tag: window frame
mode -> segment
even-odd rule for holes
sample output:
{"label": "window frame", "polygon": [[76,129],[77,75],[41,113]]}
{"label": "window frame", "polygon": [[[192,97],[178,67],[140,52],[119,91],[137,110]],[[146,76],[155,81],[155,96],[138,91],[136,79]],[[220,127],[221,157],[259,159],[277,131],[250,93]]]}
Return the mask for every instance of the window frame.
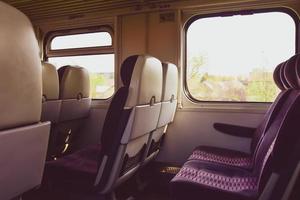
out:
{"label": "window frame", "polygon": [[[43,60],[48,61],[48,58],[53,57],[57,57],[80,56],[97,55],[114,54],[115,57],[114,36],[114,32],[111,26],[107,25],[103,25],[101,26],[96,26],[83,28],[69,29],[52,31],[47,33],[44,40],[43,51]],[[60,36],[74,35],[79,34],[92,33],[96,33],[99,32],[106,32],[110,34],[112,40],[112,44],[108,46],[92,47],[72,48],[68,49],[64,49],[52,50],[51,47],[51,43],[54,38]],[[92,100],[98,100],[105,101],[110,99],[113,97],[116,90],[116,63],[114,66],[114,92],[110,97],[106,98],[92,98]]]}
{"label": "window frame", "polygon": [[[52,31],[47,34],[44,46],[44,58],[47,59],[50,57],[56,57],[71,56],[86,55],[105,54],[109,54],[114,53],[114,42],[113,31],[111,27],[107,26],[101,26],[99,27],[92,27],[76,29],[71,29],[55,31]],[[105,32],[109,33],[112,39],[112,45],[108,46],[94,47],[86,47],[78,48],[64,49],[52,50],[51,47],[51,43],[54,38],[60,36],[72,35],[90,33],[95,33],[97,32]]]}
{"label": "window frame", "polygon": [[237,15],[250,15],[260,13],[279,12],[287,14],[293,19],[295,26],[295,54],[299,53],[300,41],[300,36],[299,25],[300,21],[299,17],[296,12],[289,8],[285,7],[279,7],[275,8],[255,9],[248,9],[236,11],[228,11],[217,13],[201,14],[197,14],[188,19],[184,25],[183,30],[183,71],[183,93],[191,102],[199,104],[199,103],[220,104],[220,103],[225,104],[268,104],[273,102],[246,101],[208,101],[197,99],[191,94],[188,88],[187,79],[187,32],[191,24],[197,20],[200,19],[215,17],[225,17]]}

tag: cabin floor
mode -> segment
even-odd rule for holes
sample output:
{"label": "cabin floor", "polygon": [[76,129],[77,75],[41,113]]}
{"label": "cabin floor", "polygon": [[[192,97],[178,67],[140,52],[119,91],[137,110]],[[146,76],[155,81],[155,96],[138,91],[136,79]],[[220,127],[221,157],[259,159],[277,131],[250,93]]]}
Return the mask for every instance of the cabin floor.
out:
{"label": "cabin floor", "polygon": [[153,163],[141,170],[141,172],[131,179],[121,187],[117,191],[118,199],[125,200],[133,199],[136,200],[170,200],[169,189],[169,183],[174,175],[160,172],[161,165],[158,163]]}
{"label": "cabin floor", "polygon": [[[116,191],[116,196],[117,200],[170,200],[169,189],[169,183],[174,175],[165,173],[161,173],[159,169],[159,164],[153,163],[143,169],[135,176],[130,179],[119,187]],[[61,190],[55,192],[43,191],[40,189],[32,191],[24,195],[22,199],[25,200],[108,200],[109,198],[104,197],[100,195],[79,194],[75,193],[66,193],[62,187]]]}
{"label": "cabin floor", "polygon": [[140,200],[170,200],[170,198],[168,192],[161,188],[149,188],[147,189],[139,194],[139,196],[135,199]]}

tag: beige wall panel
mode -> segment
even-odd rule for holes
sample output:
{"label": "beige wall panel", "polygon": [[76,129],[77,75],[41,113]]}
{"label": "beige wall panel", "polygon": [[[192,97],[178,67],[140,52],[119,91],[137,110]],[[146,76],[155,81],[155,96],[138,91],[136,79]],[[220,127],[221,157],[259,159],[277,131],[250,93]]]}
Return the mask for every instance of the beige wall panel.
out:
{"label": "beige wall panel", "polygon": [[166,22],[160,22],[160,13],[152,13],[148,15],[148,30],[149,30],[147,34],[148,38],[148,43],[147,47],[148,53],[162,60],[162,61],[166,61],[174,63],[177,63],[178,41],[178,29],[177,31],[178,26],[177,21],[176,12],[172,12],[174,13],[174,21]]}
{"label": "beige wall panel", "polygon": [[122,22],[121,25],[121,61],[122,61],[126,58],[131,55],[138,54],[145,54],[146,52],[146,29],[147,31],[146,22],[146,14],[140,14],[136,15],[129,15],[121,17]]}

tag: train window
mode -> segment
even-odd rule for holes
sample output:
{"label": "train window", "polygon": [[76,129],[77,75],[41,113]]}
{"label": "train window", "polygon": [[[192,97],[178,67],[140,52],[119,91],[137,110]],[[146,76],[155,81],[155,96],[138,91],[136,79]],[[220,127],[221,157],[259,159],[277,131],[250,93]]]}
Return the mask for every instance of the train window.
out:
{"label": "train window", "polygon": [[[84,67],[89,71],[90,75],[90,94],[93,99],[104,99],[108,98],[112,96],[114,92],[114,54],[106,54],[104,55],[97,55],[75,56],[57,57],[53,57],[49,58],[49,62],[53,64],[59,68],[59,67],[67,65],[76,65]],[[104,67],[98,67],[100,66],[106,66]]]}
{"label": "train window", "polygon": [[72,33],[65,35],[60,35],[60,34],[52,36],[47,45],[46,54],[49,62],[53,64],[58,68],[59,68],[65,65],[77,65],[85,68],[89,71],[90,75],[90,94],[93,99],[106,99],[112,96],[114,92],[115,88],[115,73],[114,62],[115,60],[111,34],[107,32],[79,33],[77,29],[76,34]]}
{"label": "train window", "polygon": [[277,65],[295,54],[296,50],[296,27],[294,19],[288,14],[283,12],[266,12],[264,13],[251,13],[251,15],[226,15],[192,19],[188,24],[186,34],[186,91],[193,100],[198,101],[242,102],[273,102],[279,90],[273,81],[273,71]]}
{"label": "train window", "polygon": [[51,43],[51,49],[53,50],[64,49],[81,48],[92,47],[111,46],[112,44],[112,40],[111,35],[107,32],[98,32],[94,33],[90,33],[80,34],[68,35],[58,36],[54,38],[53,39]]}

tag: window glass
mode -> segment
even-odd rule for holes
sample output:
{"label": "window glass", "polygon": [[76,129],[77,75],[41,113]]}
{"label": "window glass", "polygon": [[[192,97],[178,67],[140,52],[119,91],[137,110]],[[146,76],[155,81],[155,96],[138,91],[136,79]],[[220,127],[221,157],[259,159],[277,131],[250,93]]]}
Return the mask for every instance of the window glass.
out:
{"label": "window glass", "polygon": [[90,94],[93,99],[104,99],[108,98],[112,96],[114,92],[114,54],[105,54],[101,55],[97,55],[77,56],[57,57],[53,57],[49,58],[49,62],[53,64],[58,68],[59,68],[65,65],[77,65],[85,68],[89,71],[90,77]]}
{"label": "window glass", "polygon": [[[101,31],[103,32],[99,32],[89,33],[82,33],[67,35],[56,36],[51,40],[47,41],[51,44],[46,47],[51,48],[46,50],[48,61],[53,64],[58,68],[67,65],[74,65],[80,66],[85,68],[89,71],[90,77],[90,97],[94,99],[106,99],[112,96],[114,92],[114,84],[115,80],[114,73],[114,49],[112,45],[112,39],[111,35],[107,32]],[[96,49],[92,47],[97,47]],[[70,51],[63,51],[68,50]]]}
{"label": "window glass", "polygon": [[222,17],[217,17],[201,18],[196,20],[188,27],[186,35],[186,79],[187,89],[192,97],[197,100],[204,101],[259,102],[272,102],[279,92],[273,80],[273,72],[276,66],[290,57],[295,54],[296,34],[295,22],[291,16],[285,13],[279,12],[270,12],[266,13],[258,13],[251,15],[237,15]]}
{"label": "window glass", "polygon": [[112,40],[111,35],[107,32],[98,32],[94,33],[87,33],[81,34],[67,35],[54,37],[51,42],[51,50],[71,49],[75,48],[96,47],[107,46],[111,46],[112,44]]}

